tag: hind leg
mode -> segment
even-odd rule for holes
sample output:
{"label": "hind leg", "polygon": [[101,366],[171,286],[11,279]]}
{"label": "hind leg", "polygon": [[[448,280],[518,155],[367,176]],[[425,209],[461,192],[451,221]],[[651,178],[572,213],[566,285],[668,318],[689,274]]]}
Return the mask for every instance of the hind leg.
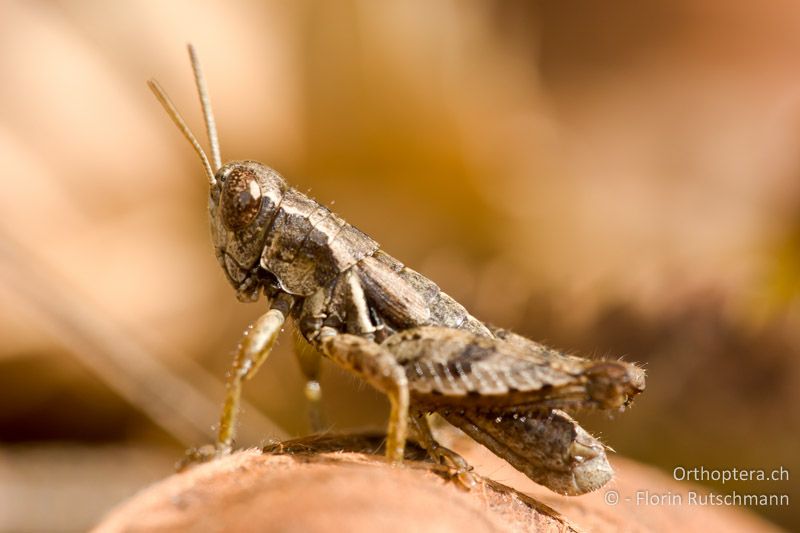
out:
{"label": "hind leg", "polygon": [[420,444],[437,463],[450,467],[454,471],[454,476],[465,488],[470,489],[476,485],[476,479],[472,472],[473,468],[469,465],[465,459],[455,452],[439,444],[434,437],[427,419],[424,413],[417,413],[418,416],[411,417],[412,423],[416,431]]}

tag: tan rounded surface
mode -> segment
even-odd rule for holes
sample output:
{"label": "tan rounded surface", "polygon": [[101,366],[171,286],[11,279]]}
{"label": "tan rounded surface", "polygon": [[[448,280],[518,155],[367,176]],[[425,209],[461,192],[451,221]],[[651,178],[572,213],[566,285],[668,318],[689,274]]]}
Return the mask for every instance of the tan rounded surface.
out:
{"label": "tan rounded surface", "polygon": [[401,466],[392,466],[377,456],[351,452],[327,452],[274,455],[251,449],[203,464],[172,476],[145,489],[115,509],[96,527],[95,532],[184,531],[355,532],[460,532],[619,531],[776,531],[775,527],[742,509],[679,505],[639,506],[623,500],[611,506],[604,499],[606,491],[617,491],[624,497],[641,488],[679,493],[696,488],[676,482],[658,470],[623,459],[615,458],[616,478],[605,487],[587,496],[562,497],[538,486],[481,447],[472,446],[465,455],[478,471],[509,484],[531,496],[477,475],[477,486],[468,492],[429,462],[407,461]]}

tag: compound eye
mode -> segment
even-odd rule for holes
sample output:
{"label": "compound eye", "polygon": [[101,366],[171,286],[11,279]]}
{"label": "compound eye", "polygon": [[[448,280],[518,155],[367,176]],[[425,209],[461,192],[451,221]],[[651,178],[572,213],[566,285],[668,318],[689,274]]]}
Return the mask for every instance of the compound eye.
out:
{"label": "compound eye", "polygon": [[235,168],[228,174],[223,187],[221,198],[221,214],[224,225],[230,230],[240,229],[252,223],[258,214],[260,208],[262,195],[256,174],[252,170],[244,168]]}

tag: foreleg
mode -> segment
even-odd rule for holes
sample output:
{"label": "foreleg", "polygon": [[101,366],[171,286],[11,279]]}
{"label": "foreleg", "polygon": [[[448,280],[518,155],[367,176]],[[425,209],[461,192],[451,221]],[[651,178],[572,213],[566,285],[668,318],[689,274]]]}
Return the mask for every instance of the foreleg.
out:
{"label": "foreleg", "polygon": [[308,403],[308,417],[311,431],[316,433],[322,431],[324,426],[324,419],[321,406],[322,392],[320,384],[321,360],[321,354],[314,348],[308,344],[305,340],[298,336],[295,340],[294,350],[302,373],[306,381],[304,391],[305,396]]}
{"label": "foreleg", "polygon": [[226,395],[220,420],[216,449],[218,455],[230,453],[235,435],[236,425],[239,412],[243,383],[252,378],[268,356],[280,332],[291,304],[289,297],[278,296],[272,305],[270,310],[259,318],[246,330],[240,343],[231,369],[228,375]]}

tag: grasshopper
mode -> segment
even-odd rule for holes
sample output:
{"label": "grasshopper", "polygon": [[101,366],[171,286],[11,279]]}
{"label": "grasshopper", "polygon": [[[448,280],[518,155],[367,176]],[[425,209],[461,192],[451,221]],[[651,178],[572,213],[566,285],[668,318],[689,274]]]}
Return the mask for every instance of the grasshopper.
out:
{"label": "grasshopper", "polygon": [[[349,370],[389,397],[390,409],[385,450],[388,460],[401,463],[411,425],[432,459],[453,467],[469,485],[471,467],[458,455],[436,443],[425,415],[435,412],[537,482],[561,494],[580,495],[603,486],[613,475],[603,446],[564,411],[578,408],[623,409],[645,388],[643,369],[618,360],[590,360],[561,353],[514,333],[483,323],[431,281],[381,250],[377,242],[316,201],[290,187],[276,171],[256,161],[234,161],[222,165],[216,128],[205,82],[194,47],[188,48],[211,147],[211,161],[159,84],[152,79],[147,84],[199,156],[208,179],[210,228],[216,256],[239,301],[254,302],[264,295],[269,309],[248,328],[239,346],[228,379],[226,396],[220,420],[215,455],[231,453],[243,383],[252,378],[269,354],[288,317],[294,320],[303,338],[323,356]],[[309,397],[318,397],[318,361],[307,374]]]}

